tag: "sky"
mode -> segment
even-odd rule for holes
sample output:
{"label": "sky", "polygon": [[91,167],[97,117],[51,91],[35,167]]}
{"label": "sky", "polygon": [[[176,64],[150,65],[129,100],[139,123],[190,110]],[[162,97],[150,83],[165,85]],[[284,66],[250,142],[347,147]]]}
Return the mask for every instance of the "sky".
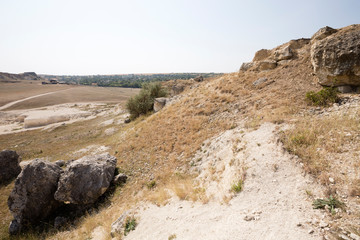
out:
{"label": "sky", "polygon": [[39,74],[76,75],[111,74],[191,72],[236,72],[243,62],[251,61],[256,51],[263,48],[271,49],[292,39],[309,38],[320,28],[326,26],[337,28],[360,23],[360,0],[304,0],[300,1],[278,0],[142,0],[0,0],[0,72],[19,73],[29,71],[33,71]]}

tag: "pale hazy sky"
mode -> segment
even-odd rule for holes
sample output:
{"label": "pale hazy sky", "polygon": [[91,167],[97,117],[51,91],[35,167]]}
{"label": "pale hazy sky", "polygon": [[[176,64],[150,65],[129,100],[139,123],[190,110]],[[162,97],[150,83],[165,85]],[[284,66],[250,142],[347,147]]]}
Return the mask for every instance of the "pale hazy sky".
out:
{"label": "pale hazy sky", "polygon": [[184,72],[232,72],[237,71],[242,62],[251,60],[255,52],[262,48],[273,48],[292,39],[311,36],[320,28],[327,25],[336,28],[343,27],[352,24],[360,23],[360,0],[304,0],[300,1],[280,0],[155,0],[30,0],[0,0],[0,72],[8,72],[17,73],[27,71],[51,74],[106,74],[129,73]]}

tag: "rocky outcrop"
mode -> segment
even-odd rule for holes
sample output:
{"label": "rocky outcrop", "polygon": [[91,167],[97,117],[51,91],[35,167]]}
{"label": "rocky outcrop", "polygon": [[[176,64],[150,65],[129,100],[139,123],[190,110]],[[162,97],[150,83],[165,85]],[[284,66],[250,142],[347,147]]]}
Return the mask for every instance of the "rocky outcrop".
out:
{"label": "rocky outcrop", "polygon": [[154,112],[158,112],[159,111],[163,108],[164,108],[168,100],[168,98],[155,98],[154,101],[154,108],[153,106]]}
{"label": "rocky outcrop", "polygon": [[321,40],[331,35],[332,34],[337,32],[337,30],[327,26],[325,27],[324,27],[320,29],[312,36],[311,41],[312,42],[319,40]]}
{"label": "rocky outcrop", "polygon": [[319,79],[319,84],[326,86],[342,86],[347,85],[356,86],[360,86],[360,25],[353,25],[337,30],[326,27],[321,29],[312,37],[311,55],[311,60],[315,73]]}
{"label": "rocky outcrop", "polygon": [[0,152],[0,184],[4,183],[16,177],[21,172],[21,168],[19,165],[19,155],[14,151],[9,150],[5,150]]}
{"label": "rocky outcrop", "polygon": [[297,57],[297,50],[302,48],[310,42],[310,39],[306,39],[302,38],[303,39],[292,40],[289,42],[271,50],[266,49],[262,49],[256,52],[252,62],[246,62],[242,64],[240,68],[240,72],[251,71],[266,71],[274,69],[280,65],[288,64],[291,60]]}
{"label": "rocky outcrop", "polygon": [[108,188],[114,176],[117,159],[109,154],[100,154],[102,155],[87,156],[69,163],[60,178],[58,188],[55,193],[55,199],[62,202],[66,202],[76,204],[90,204],[95,202]]}
{"label": "rocky outcrop", "polygon": [[9,232],[12,234],[19,232],[25,226],[29,224],[35,224],[46,218],[58,207],[59,203],[54,198],[54,194],[57,188],[58,180],[62,171],[60,167],[53,163],[38,159],[25,166],[16,180],[15,185],[8,199],[8,206],[14,218],[9,228]]}

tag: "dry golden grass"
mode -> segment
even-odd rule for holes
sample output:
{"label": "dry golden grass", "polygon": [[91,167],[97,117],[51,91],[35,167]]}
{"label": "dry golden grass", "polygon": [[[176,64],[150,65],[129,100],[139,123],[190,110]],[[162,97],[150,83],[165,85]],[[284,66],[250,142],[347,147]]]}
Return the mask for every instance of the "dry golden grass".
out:
{"label": "dry golden grass", "polygon": [[305,168],[308,172],[318,176],[321,174],[325,175],[326,173],[336,170],[331,168],[332,164],[331,160],[326,156],[329,154],[341,153],[346,150],[345,146],[349,144],[355,144],[355,147],[358,147],[358,142],[356,138],[360,131],[360,122],[357,117],[341,116],[332,115],[319,118],[310,117],[304,118],[297,122],[294,128],[286,131],[283,139],[286,148],[291,152],[301,157],[305,165]]}

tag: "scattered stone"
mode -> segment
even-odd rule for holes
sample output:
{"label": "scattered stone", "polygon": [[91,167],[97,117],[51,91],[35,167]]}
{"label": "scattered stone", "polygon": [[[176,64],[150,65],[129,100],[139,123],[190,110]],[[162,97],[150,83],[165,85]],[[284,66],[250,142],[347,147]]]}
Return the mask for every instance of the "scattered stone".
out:
{"label": "scattered stone", "polygon": [[204,80],[203,76],[200,76],[193,79],[195,80],[193,81],[198,82],[202,82]]}
{"label": "scattered stone", "polygon": [[9,150],[5,150],[0,152],[0,184],[4,183],[16,177],[21,172],[21,168],[19,165],[19,155],[14,151]]}
{"label": "scattered stone", "polygon": [[320,228],[324,228],[328,226],[329,224],[323,221],[320,221],[319,226]]}
{"label": "scattered stone", "polygon": [[313,41],[311,48],[311,60],[315,73],[319,79],[319,84],[327,86],[341,86],[345,85],[360,86],[360,26],[359,24],[353,25],[340,29],[336,32],[320,40]]}
{"label": "scattered stone", "polygon": [[353,240],[347,236],[343,234],[339,234],[339,238],[343,240]]}
{"label": "scattered stone", "polygon": [[352,87],[347,85],[348,86],[338,86],[337,89],[340,93],[348,93],[353,92],[353,91]]}
{"label": "scattered stone", "polygon": [[314,232],[314,230],[312,229],[308,231],[309,234],[313,234]]}
{"label": "scattered stone", "polygon": [[245,62],[241,65],[240,70],[241,71],[246,71],[253,67],[254,65],[254,63],[252,62]]}
{"label": "scattered stone", "polygon": [[130,215],[130,211],[125,211],[116,221],[112,223],[111,228],[111,235],[114,239],[116,233],[119,234],[123,234],[124,229],[127,217]]}
{"label": "scattered stone", "polygon": [[131,122],[131,119],[130,118],[126,118],[124,121],[125,125],[126,124]]}
{"label": "scattered stone", "polygon": [[121,174],[116,175],[113,180],[113,182],[116,186],[117,185],[121,184],[126,183],[128,177],[124,174],[123,173],[119,173]]}
{"label": "scattered stone", "polygon": [[350,232],[349,237],[355,240],[360,240],[360,236],[356,234],[352,233],[351,234]]}
{"label": "scattered stone", "polygon": [[246,215],[244,218],[245,221],[250,221],[255,220],[255,216],[251,215]]}
{"label": "scattered stone", "polygon": [[60,178],[59,181],[58,187],[55,193],[55,199],[62,202],[69,202],[75,204],[88,204],[93,203],[107,190],[114,175],[116,165],[117,161],[116,157],[110,155],[108,153],[91,156],[86,156],[77,160],[70,162],[67,166]]}
{"label": "scattered stone", "polygon": [[160,98],[155,98],[154,101],[154,112],[158,112],[160,110],[164,107],[165,107],[166,103],[168,100],[168,98],[163,98],[164,97]]}
{"label": "scattered stone", "polygon": [[54,228],[56,229],[60,229],[66,225],[68,220],[67,219],[67,218],[59,216],[57,216],[54,220]]}
{"label": "scattered stone", "polygon": [[330,177],[329,178],[329,182],[332,184],[336,183],[335,182],[334,178]]}
{"label": "scattered stone", "polygon": [[255,86],[259,85],[268,81],[268,79],[266,78],[261,78],[257,79],[257,80],[253,82],[254,87]]}
{"label": "scattered stone", "polygon": [[37,159],[35,159],[23,169],[15,181],[15,185],[8,199],[8,206],[15,220],[11,224],[9,229],[13,234],[19,232],[25,226],[29,224],[35,224],[49,216],[60,204],[54,198],[54,194],[56,190],[58,180],[62,171],[60,167],[53,163]]}
{"label": "scattered stone", "polygon": [[59,160],[54,163],[60,167],[66,166],[65,165],[65,161],[63,160]]}

